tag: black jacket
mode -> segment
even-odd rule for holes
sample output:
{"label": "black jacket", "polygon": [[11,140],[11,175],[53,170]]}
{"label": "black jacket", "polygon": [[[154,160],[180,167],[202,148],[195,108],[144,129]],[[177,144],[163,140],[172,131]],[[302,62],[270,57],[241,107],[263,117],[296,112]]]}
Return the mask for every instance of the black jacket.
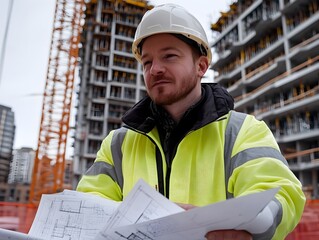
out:
{"label": "black jacket", "polygon": [[[197,129],[209,123],[214,121],[220,117],[226,114],[233,109],[234,105],[234,101],[231,95],[222,87],[216,83],[203,83],[202,86],[202,96],[201,100],[189,109],[184,115],[176,127],[180,128],[183,131],[188,131],[192,130]],[[123,117],[122,120],[128,127],[135,129],[142,132],[147,132],[151,131],[158,122],[155,117],[157,117],[152,108],[152,102],[149,97],[145,97],[131,108]]]}

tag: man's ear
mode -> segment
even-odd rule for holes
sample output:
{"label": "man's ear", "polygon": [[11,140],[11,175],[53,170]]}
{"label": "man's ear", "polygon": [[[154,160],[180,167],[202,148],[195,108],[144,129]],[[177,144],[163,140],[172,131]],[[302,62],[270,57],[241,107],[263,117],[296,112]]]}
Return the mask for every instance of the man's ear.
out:
{"label": "man's ear", "polygon": [[197,71],[198,77],[202,78],[206,72],[209,66],[208,65],[208,60],[206,56],[201,56],[198,58],[197,65]]}

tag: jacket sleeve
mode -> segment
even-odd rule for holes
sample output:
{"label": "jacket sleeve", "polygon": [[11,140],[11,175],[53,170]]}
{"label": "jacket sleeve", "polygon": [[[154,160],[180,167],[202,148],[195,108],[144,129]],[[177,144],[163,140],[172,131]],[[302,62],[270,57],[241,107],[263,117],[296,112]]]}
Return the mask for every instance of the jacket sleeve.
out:
{"label": "jacket sleeve", "polygon": [[117,201],[122,201],[122,192],[121,188],[118,183],[118,177],[114,167],[111,148],[111,144],[114,131],[112,131],[103,141],[93,164],[86,172],[82,177],[77,186],[76,190],[82,192],[96,194],[105,198]]}
{"label": "jacket sleeve", "polygon": [[280,187],[279,191],[275,197],[261,213],[250,223],[245,224],[240,228],[247,230],[253,234],[254,239],[283,239],[293,230],[300,220],[304,208],[305,198],[301,184],[289,168],[287,162],[282,155],[278,145],[272,133],[266,124],[262,121],[256,120],[253,116],[247,115],[237,136],[233,147],[231,156],[232,172],[229,179],[227,189],[234,197],[240,196],[273,188]]}

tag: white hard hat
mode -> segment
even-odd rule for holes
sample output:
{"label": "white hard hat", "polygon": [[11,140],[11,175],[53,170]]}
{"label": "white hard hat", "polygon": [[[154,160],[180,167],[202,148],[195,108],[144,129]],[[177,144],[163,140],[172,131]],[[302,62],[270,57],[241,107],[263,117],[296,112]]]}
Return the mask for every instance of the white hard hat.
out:
{"label": "white hard hat", "polygon": [[157,6],[150,10],[146,12],[138,26],[136,31],[134,40],[132,46],[132,51],[136,59],[141,63],[141,53],[139,48],[139,44],[146,38],[150,36],[155,34],[164,33],[181,34],[187,38],[192,40],[197,43],[199,48],[203,55],[207,55],[209,65],[211,63],[212,55],[211,50],[209,46],[206,34],[202,26],[198,20],[192,15],[182,7],[178,5],[169,3]]}

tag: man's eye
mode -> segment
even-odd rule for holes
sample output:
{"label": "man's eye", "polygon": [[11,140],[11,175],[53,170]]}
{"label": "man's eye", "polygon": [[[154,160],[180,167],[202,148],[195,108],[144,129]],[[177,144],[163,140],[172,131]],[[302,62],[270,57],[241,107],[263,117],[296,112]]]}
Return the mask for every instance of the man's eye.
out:
{"label": "man's eye", "polygon": [[145,67],[150,64],[151,64],[151,61],[146,61],[143,63],[143,67]]}
{"label": "man's eye", "polygon": [[168,54],[164,57],[168,59],[171,58],[176,57],[178,55],[174,54]]}

